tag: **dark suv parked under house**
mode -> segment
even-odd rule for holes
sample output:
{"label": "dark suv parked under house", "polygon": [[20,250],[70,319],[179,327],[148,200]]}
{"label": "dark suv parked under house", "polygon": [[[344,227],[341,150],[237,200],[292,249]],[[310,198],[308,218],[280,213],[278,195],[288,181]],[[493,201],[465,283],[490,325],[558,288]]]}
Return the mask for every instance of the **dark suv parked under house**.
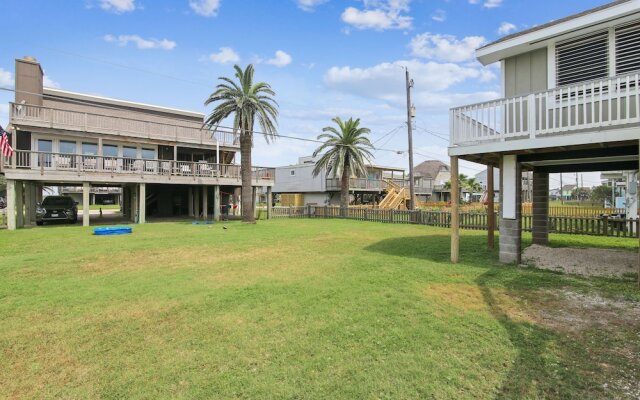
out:
{"label": "dark suv parked under house", "polygon": [[78,210],[76,202],[71,197],[65,196],[47,196],[40,205],[39,204],[36,210],[36,221],[37,225],[42,225],[46,222],[53,222],[58,221],[72,223],[76,223],[77,221]]}

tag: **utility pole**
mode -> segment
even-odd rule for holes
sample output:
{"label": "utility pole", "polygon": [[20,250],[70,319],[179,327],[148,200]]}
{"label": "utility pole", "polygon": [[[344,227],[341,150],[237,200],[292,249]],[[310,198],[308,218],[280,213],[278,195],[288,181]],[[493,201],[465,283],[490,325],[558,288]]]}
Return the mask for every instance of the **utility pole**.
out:
{"label": "utility pole", "polygon": [[413,148],[412,139],[413,123],[412,118],[415,117],[415,109],[412,105],[411,100],[411,90],[415,84],[410,78],[408,68],[405,66],[406,86],[407,110],[408,143],[409,167],[409,181],[410,193],[409,210],[415,210],[415,203],[414,205],[415,198],[414,175],[413,166]]}
{"label": "utility pole", "polygon": [[564,202],[563,183],[563,175],[564,174],[560,173],[560,191],[561,203],[563,206]]}

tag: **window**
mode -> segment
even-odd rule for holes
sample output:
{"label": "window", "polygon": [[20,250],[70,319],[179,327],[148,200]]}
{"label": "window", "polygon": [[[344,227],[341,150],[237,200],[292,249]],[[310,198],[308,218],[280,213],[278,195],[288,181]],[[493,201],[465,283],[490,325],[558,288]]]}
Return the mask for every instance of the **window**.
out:
{"label": "window", "polygon": [[51,153],[52,151],[52,144],[53,144],[52,140],[38,139],[37,144],[38,151],[46,154],[38,154],[38,166],[51,167],[51,163],[53,157]]}
{"label": "window", "polygon": [[145,159],[155,159],[155,150],[153,149],[147,149],[143,148],[142,151],[142,158]]}
{"label": "window", "polygon": [[137,158],[137,151],[136,147],[123,146],[123,157],[128,158]]}
{"label": "window", "polygon": [[640,70],[640,22],[636,22],[633,24],[616,28],[615,34],[616,50],[615,48],[616,58],[616,74],[624,74]]}
{"label": "window", "polygon": [[52,152],[52,140],[38,139],[38,151],[41,152],[48,152],[48,153]]}
{"label": "window", "polygon": [[556,84],[559,86],[601,78],[609,77],[609,48],[608,44],[609,38],[608,31],[604,31],[599,33],[556,45]]}
{"label": "window", "polygon": [[87,143],[83,142],[82,145],[82,154],[85,155],[97,155],[97,144],[95,143]]}
{"label": "window", "polygon": [[295,170],[290,170],[290,176],[295,176]]}
{"label": "window", "polygon": [[117,157],[118,155],[118,146],[114,145],[105,144],[104,146],[103,144],[103,156],[108,157]]}
{"label": "window", "polygon": [[65,154],[75,154],[76,152],[76,142],[70,141],[63,141],[61,140],[59,144],[59,152]]}

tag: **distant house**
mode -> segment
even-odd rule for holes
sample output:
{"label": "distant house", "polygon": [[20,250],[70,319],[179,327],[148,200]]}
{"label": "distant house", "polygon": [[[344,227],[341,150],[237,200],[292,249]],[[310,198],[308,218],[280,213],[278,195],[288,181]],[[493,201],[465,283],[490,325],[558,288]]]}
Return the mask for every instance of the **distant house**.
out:
{"label": "distant house", "polygon": [[446,182],[450,181],[451,177],[450,166],[447,164],[439,160],[427,160],[414,167],[414,176],[419,176],[425,181],[431,181],[433,189],[431,196],[429,198],[430,201],[448,201],[450,197],[450,190],[445,188]]}
{"label": "distant house", "polygon": [[[313,157],[306,157],[300,157],[297,164],[277,167],[275,171],[275,182],[273,190],[275,194],[296,194],[303,197],[302,204],[326,205],[338,205],[340,201],[341,178],[328,176],[324,169],[317,176],[313,177],[313,171],[316,165]],[[352,197],[351,202],[357,204],[371,204],[380,202],[386,193],[390,181],[402,187],[409,187],[408,175],[402,168],[373,165],[368,165],[366,175],[351,178],[349,184],[349,191]],[[418,198],[431,195],[433,188],[431,181],[420,176],[414,177],[416,194]]]}
{"label": "distant house", "polygon": [[[533,184],[532,179],[532,171],[525,171],[522,175],[522,196],[523,202],[530,202],[532,199]],[[483,191],[487,191],[487,169],[478,173],[475,176],[476,179],[482,186]],[[494,191],[497,195],[500,191],[500,171],[498,168],[494,168]]]}
{"label": "distant house", "polygon": [[577,187],[578,186],[572,184],[562,185],[562,193],[561,195],[563,200],[571,200],[573,197],[574,191]]}

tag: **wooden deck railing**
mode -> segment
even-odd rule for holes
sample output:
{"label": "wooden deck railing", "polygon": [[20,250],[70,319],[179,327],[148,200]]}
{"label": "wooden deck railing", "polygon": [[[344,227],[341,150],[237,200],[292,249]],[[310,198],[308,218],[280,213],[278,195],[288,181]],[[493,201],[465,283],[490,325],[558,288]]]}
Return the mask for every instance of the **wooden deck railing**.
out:
{"label": "wooden deck railing", "polygon": [[[27,169],[38,170],[43,175],[52,171],[76,173],[80,172],[87,173],[130,174],[165,176],[176,176],[209,178],[224,178],[241,179],[241,170],[240,165],[151,159],[145,159],[121,157],[112,157],[92,155],[84,155],[16,150],[11,158],[0,157],[4,170],[23,170]],[[252,167],[252,179],[257,180],[274,180],[275,174],[275,168]]]}
{"label": "wooden deck railing", "polygon": [[206,127],[189,125],[187,121],[178,121],[174,124],[155,122],[115,116],[65,110],[33,105],[11,103],[10,112],[10,122],[15,125],[24,125],[56,129],[106,134],[191,143],[226,146],[239,147],[239,135],[228,129],[221,128],[213,130]]}
{"label": "wooden deck railing", "polygon": [[[451,213],[440,211],[414,211],[349,207],[345,210],[332,206],[301,206],[299,207],[274,207],[271,214],[272,218],[317,218],[321,219],[332,218],[399,224],[415,224],[449,228],[451,219]],[[621,219],[605,217],[563,217],[549,216],[549,233],[555,233],[636,238],[640,237],[640,219]],[[461,212],[460,217],[460,225],[461,229],[478,230],[487,230],[489,216],[485,213],[471,212]],[[522,230],[530,233],[532,226],[532,216],[526,214],[522,219]],[[496,212],[494,226],[498,227],[499,216]]]}
{"label": "wooden deck railing", "polygon": [[450,142],[452,146],[472,145],[484,142],[527,139],[534,139],[539,136],[568,134],[583,129],[599,129],[640,123],[640,74],[636,72],[614,77],[589,81],[563,86],[553,89],[528,95],[502,99],[454,108],[450,110]]}

